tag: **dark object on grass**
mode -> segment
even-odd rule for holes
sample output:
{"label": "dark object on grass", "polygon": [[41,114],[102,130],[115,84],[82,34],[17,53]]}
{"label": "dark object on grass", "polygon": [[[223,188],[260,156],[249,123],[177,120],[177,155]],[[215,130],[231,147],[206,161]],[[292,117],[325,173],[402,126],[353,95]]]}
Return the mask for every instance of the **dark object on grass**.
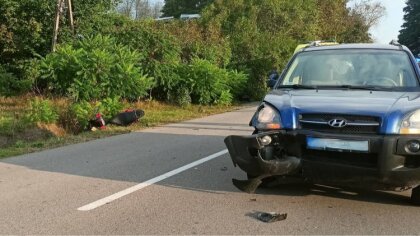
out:
{"label": "dark object on grass", "polygon": [[127,126],[133,123],[138,121],[139,119],[145,115],[145,113],[144,111],[139,109],[140,110],[127,110],[124,112],[118,114],[111,119],[110,123],[113,124],[123,126]]}
{"label": "dark object on grass", "polygon": [[281,214],[273,212],[268,213],[266,212],[258,212],[259,211],[255,212],[249,213],[246,215],[249,216],[259,220],[260,221],[267,223],[271,223],[279,221],[282,221],[287,219],[287,213],[283,214]]}

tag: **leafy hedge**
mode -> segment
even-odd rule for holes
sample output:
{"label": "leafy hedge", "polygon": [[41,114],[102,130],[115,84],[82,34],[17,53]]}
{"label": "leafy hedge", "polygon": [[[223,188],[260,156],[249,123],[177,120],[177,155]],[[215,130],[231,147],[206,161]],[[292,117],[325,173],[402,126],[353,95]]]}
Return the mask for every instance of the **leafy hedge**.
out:
{"label": "leafy hedge", "polygon": [[216,104],[227,105],[231,103],[234,97],[232,91],[238,91],[241,87],[241,86],[246,84],[247,77],[244,74],[219,68],[209,61],[201,59],[193,59],[191,63],[180,68],[180,78],[182,78],[175,87],[177,91],[185,90],[190,91],[191,102],[199,104]]}
{"label": "leafy hedge", "polygon": [[[119,39],[99,35],[80,40],[72,44],[61,45],[56,52],[48,55],[39,61],[39,78],[36,82],[38,90],[54,95],[71,97],[76,101],[89,101],[109,98],[136,99],[143,98],[148,95],[149,90],[153,89],[160,92],[157,96],[185,106],[190,103],[205,104],[230,104],[233,100],[235,95],[241,94],[241,90],[246,83],[247,78],[245,74],[219,67],[214,61],[197,58],[193,58],[187,63],[182,63],[180,51],[168,40],[169,36],[146,30],[135,27],[131,30],[126,31]],[[149,71],[153,78],[142,74],[143,70]],[[125,40],[126,46],[119,43]]]}
{"label": "leafy hedge", "polygon": [[9,96],[18,95],[22,93],[31,89],[32,85],[32,80],[18,79],[14,74],[7,71],[4,67],[0,65],[0,96]]}
{"label": "leafy hedge", "polygon": [[129,99],[136,99],[141,98],[147,95],[149,90],[153,85],[152,79],[144,75],[141,67],[138,63],[143,56],[135,50],[131,50],[126,46],[116,43],[112,37],[98,35],[77,41],[73,44],[64,44],[59,47],[57,51],[48,55],[40,61],[39,68],[40,77],[37,82],[38,90],[60,96],[67,96],[73,98],[75,101],[84,100],[88,101],[101,99],[119,97]]}

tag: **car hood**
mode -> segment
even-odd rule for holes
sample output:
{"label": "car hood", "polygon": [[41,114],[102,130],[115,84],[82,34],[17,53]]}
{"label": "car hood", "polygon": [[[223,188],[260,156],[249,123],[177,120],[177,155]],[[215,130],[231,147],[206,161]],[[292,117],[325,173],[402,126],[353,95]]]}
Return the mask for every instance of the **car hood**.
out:
{"label": "car hood", "polygon": [[387,91],[342,90],[298,90],[274,90],[265,97],[264,101],[274,106],[280,111],[283,124],[286,128],[297,128],[297,114],[312,113],[348,114],[374,116],[380,117],[385,130],[390,131],[392,128],[394,133],[399,123],[404,115],[411,110],[419,108],[420,101],[418,93]]}

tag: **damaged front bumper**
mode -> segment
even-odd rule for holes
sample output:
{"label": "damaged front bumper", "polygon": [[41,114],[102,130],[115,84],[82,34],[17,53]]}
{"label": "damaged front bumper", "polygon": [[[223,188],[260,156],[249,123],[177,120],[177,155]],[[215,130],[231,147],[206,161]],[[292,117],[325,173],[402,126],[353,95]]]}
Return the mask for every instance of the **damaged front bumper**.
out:
{"label": "damaged front bumper", "polygon": [[[371,189],[402,190],[420,185],[420,153],[410,153],[405,147],[408,142],[415,140],[420,141],[420,137],[416,136],[388,135],[358,135],[328,134],[311,131],[282,131],[267,132],[249,136],[230,136],[225,139],[231,158],[235,166],[239,166],[243,170],[251,177],[247,181],[233,180],[234,185],[245,192],[254,192],[263,179],[272,176],[291,176],[300,178],[308,182],[330,184],[346,185],[371,188]],[[332,149],[314,149],[308,146],[308,138],[314,138],[324,140],[339,140],[351,142],[364,142],[368,145],[366,150],[353,150],[336,148]]]}

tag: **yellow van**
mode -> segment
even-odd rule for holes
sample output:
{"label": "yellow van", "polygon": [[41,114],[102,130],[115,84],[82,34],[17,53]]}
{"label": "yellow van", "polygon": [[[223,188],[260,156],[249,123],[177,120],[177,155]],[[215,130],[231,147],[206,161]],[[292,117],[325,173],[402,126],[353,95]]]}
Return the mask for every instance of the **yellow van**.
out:
{"label": "yellow van", "polygon": [[325,46],[338,45],[339,43],[332,41],[314,41],[304,44],[299,44],[296,48],[294,52],[294,54],[295,54],[302,49],[311,46]]}

